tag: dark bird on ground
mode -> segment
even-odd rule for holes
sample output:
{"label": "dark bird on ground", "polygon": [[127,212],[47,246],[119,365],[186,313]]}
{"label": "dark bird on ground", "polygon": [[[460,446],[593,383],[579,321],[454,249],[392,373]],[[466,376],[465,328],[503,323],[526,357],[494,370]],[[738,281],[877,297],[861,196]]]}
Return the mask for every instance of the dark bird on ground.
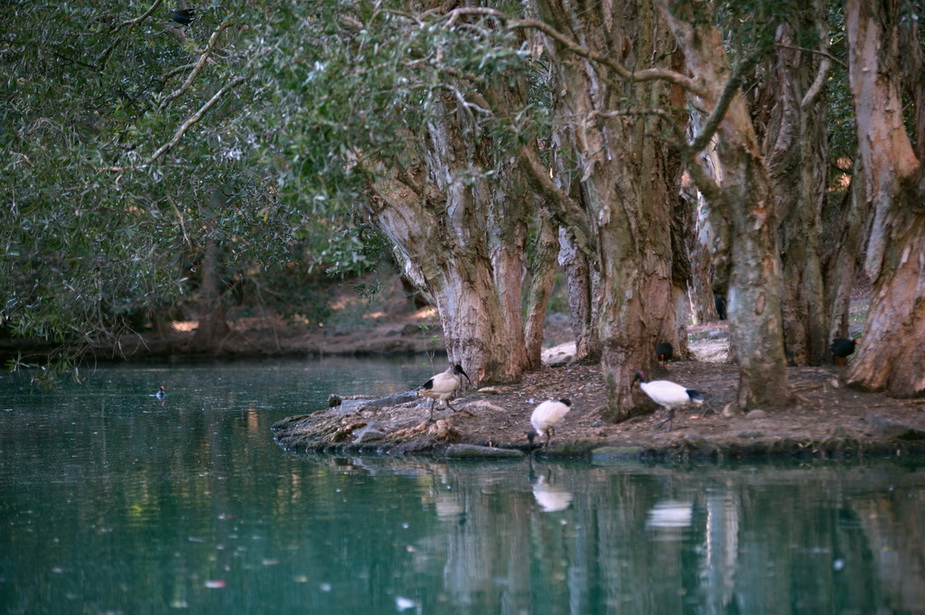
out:
{"label": "dark bird on ground", "polygon": [[658,343],[655,349],[656,355],[659,361],[664,364],[672,360],[673,356],[673,345],[667,342]]}
{"label": "dark bird on ground", "polygon": [[830,349],[836,358],[836,361],[840,367],[844,367],[847,357],[854,353],[858,340],[846,338],[836,338],[830,346]]}
{"label": "dark bird on ground", "polygon": [[631,385],[639,380],[642,391],[657,404],[668,411],[668,418],[655,425],[655,429],[668,422],[667,432],[671,430],[675,409],[692,405],[701,405],[705,401],[702,393],[673,382],[661,380],[647,381],[643,371],[639,369],[636,373]]}
{"label": "dark bird on ground", "polygon": [[548,447],[551,438],[554,433],[555,429],[563,420],[571,408],[571,401],[566,398],[556,400],[550,400],[540,403],[534,410],[531,416],[531,423],[534,429],[526,433],[529,443],[532,445],[536,436],[545,437],[545,442],[544,447]]}
{"label": "dark bird on ground", "polygon": [[451,366],[444,372],[436,375],[429,380],[417,389],[418,395],[432,399],[428,421],[433,422],[433,412],[436,402],[440,399],[444,404],[455,412],[457,410],[449,404],[449,399],[461,384],[461,380],[460,376],[465,376],[471,386],[471,381],[461,365],[457,364]]}
{"label": "dark bird on ground", "polygon": [[170,14],[172,20],[182,25],[189,25],[195,18],[193,9],[171,9]]}
{"label": "dark bird on ground", "polygon": [[715,308],[717,313],[718,319],[722,321],[727,320],[727,306],[725,297],[721,295],[715,295],[714,300]]}

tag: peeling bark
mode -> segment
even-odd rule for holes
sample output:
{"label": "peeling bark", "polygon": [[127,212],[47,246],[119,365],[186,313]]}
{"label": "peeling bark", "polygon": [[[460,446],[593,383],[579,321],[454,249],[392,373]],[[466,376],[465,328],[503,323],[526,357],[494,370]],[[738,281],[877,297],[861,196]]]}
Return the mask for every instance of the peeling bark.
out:
{"label": "peeling bark", "polygon": [[[897,0],[881,3],[847,0],[846,7],[850,83],[856,111],[859,149],[864,169],[864,191],[873,208],[873,220],[868,242],[865,267],[873,286],[873,296],[862,342],[846,376],[850,384],[870,390],[884,390],[890,395],[905,397],[925,394],[925,300],[925,175],[921,161],[904,126],[901,83],[906,83],[913,101],[925,102],[925,87],[920,78],[925,65],[918,44],[916,19],[903,19],[903,10],[908,4]],[[925,136],[925,124],[919,108],[915,123],[916,141],[920,146]]]}
{"label": "peeling bark", "polygon": [[760,121],[765,129],[763,149],[771,181],[771,190],[780,219],[780,250],[783,276],[782,309],[785,349],[788,362],[795,365],[819,365],[826,356],[829,340],[820,251],[821,213],[826,188],[827,146],[825,123],[826,107],[820,93],[830,62],[826,57],[811,53],[799,46],[795,26],[805,31],[816,30],[825,41],[825,30],[822,24],[825,8],[817,1],[788,15],[790,19],[778,26],[775,41],[777,45],[774,61],[753,108],[768,109],[768,117]]}
{"label": "peeling bark", "polygon": [[[734,87],[734,74],[722,46],[719,33],[713,25],[715,16],[705,11],[711,7],[670,0],[660,0],[660,4],[687,62],[688,70],[699,79],[700,102],[711,115],[703,124],[704,128],[694,141],[694,150],[688,158],[688,167],[696,184],[709,202],[711,221],[718,237],[728,238],[731,258],[728,263],[718,259],[716,273],[719,283],[728,281],[728,310],[730,335],[740,366],[739,405],[744,408],[776,409],[786,405],[789,394],[783,339],[780,292],[782,282],[777,233],[779,220],[771,193],[770,180],[745,101]],[[720,166],[715,177],[710,177],[694,155],[699,144],[708,142],[712,126],[715,126],[716,159]]]}
{"label": "peeling bark", "polygon": [[[658,341],[678,342],[677,304],[684,288],[676,288],[673,262],[671,211],[677,201],[680,181],[680,158],[660,136],[666,131],[666,117],[639,111],[646,108],[677,108],[684,98],[678,87],[661,81],[627,82],[609,67],[577,54],[558,37],[549,41],[557,84],[557,124],[565,127],[568,142],[573,145],[583,205],[590,221],[602,291],[597,321],[609,406],[604,418],[616,422],[631,416],[637,403],[630,386],[635,369],[650,367],[656,361],[653,350]],[[631,70],[648,66],[653,56],[665,56],[670,37],[652,2],[643,0],[616,5],[599,3],[584,10],[565,2],[545,1],[538,3],[545,22],[598,58],[610,58]]]}

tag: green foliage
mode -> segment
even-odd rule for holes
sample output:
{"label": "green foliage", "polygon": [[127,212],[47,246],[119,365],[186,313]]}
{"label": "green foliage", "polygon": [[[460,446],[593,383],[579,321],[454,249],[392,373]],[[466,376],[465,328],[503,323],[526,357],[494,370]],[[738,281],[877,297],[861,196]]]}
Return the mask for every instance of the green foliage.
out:
{"label": "green foliage", "polygon": [[491,82],[510,78],[513,71],[525,70],[528,58],[524,46],[492,16],[462,15],[455,19],[436,11],[428,17],[410,15],[404,2],[323,2],[290,5],[291,13],[279,12],[274,32],[279,33],[277,53],[268,55],[263,69],[286,113],[276,117],[274,150],[284,162],[287,193],[303,200],[305,209],[316,213],[347,212],[364,202],[367,183],[378,175],[415,167],[424,125],[442,116],[446,104],[458,105],[470,137],[477,138],[484,130],[503,131],[507,135],[521,134],[528,123],[526,114],[520,113],[517,126],[507,117],[497,117],[473,92],[484,91]]}
{"label": "green foliage", "polygon": [[[0,193],[5,218],[0,230],[0,277],[3,289],[0,324],[6,334],[80,344],[95,344],[127,331],[141,313],[165,311],[194,292],[205,247],[210,241],[219,247],[222,278],[228,292],[252,282],[276,297],[294,290],[283,282],[294,271],[323,263],[328,242],[307,240],[340,231],[327,206],[305,209],[300,201],[282,198],[292,187],[279,177],[280,161],[269,158],[275,126],[270,119],[281,109],[278,86],[260,78],[260,63],[275,50],[266,41],[265,15],[272,9],[253,2],[198,8],[194,24],[182,27],[170,20],[167,5],[142,18],[149,5],[89,1],[81,3],[9,3],[4,7],[7,25],[0,38],[0,142],[5,152]],[[334,257],[355,260],[371,259],[374,251],[370,243],[358,259],[344,246]],[[210,36],[218,42],[212,52],[207,52]],[[289,300],[299,302],[300,292],[291,292]],[[218,101],[203,112],[211,98]]]}

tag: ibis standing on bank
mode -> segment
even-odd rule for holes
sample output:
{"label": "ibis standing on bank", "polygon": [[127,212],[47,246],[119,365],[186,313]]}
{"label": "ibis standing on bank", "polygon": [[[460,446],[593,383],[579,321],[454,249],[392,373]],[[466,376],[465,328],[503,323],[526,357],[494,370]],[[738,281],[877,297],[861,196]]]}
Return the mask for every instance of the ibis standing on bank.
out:
{"label": "ibis standing on bank", "polygon": [[639,380],[642,391],[657,404],[668,411],[668,418],[655,425],[656,428],[667,422],[668,426],[667,431],[671,431],[675,408],[685,407],[689,405],[700,405],[705,401],[702,393],[673,382],[663,380],[647,381],[643,370],[638,370],[630,386]]}
{"label": "ibis standing on bank", "polygon": [[457,364],[450,366],[446,371],[434,376],[420,387],[416,390],[420,396],[432,399],[428,421],[433,422],[433,413],[436,402],[439,400],[443,401],[445,405],[455,412],[457,410],[449,404],[449,399],[461,384],[461,380],[460,376],[464,376],[471,386],[471,381],[461,365]]}
{"label": "ibis standing on bank", "polygon": [[554,433],[555,429],[563,420],[571,408],[571,400],[564,398],[557,400],[550,400],[542,402],[536,407],[531,416],[531,423],[534,429],[527,432],[528,441],[532,445],[535,437],[545,437],[545,442],[544,447],[548,447],[551,438]]}

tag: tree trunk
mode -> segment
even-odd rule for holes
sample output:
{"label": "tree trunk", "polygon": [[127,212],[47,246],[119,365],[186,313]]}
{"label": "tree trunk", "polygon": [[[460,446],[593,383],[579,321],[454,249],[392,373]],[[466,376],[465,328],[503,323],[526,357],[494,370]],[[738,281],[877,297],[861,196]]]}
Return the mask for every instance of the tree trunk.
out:
{"label": "tree trunk", "polygon": [[[861,266],[867,232],[870,225],[870,205],[863,193],[863,169],[860,162],[855,162],[851,183],[839,208],[843,222],[832,224],[843,230],[837,239],[837,245],[824,261],[827,295],[826,304],[830,308],[828,341],[849,335],[848,320],[855,283],[861,272]],[[829,359],[834,363],[835,357],[829,354]]]}
{"label": "tree trunk", "polygon": [[600,360],[601,347],[597,329],[595,325],[597,318],[597,309],[599,302],[595,300],[595,294],[599,288],[596,273],[591,267],[585,254],[578,248],[565,227],[559,227],[559,265],[565,269],[569,305],[576,341],[576,361],[596,363]]}
{"label": "tree trunk", "polygon": [[[925,130],[922,105],[925,100],[925,90],[920,78],[924,67],[917,35],[917,21],[904,17],[905,2],[870,3],[863,0],[847,0],[846,11],[850,84],[856,110],[859,150],[864,169],[864,190],[873,207],[873,222],[867,249],[865,268],[873,287],[873,295],[862,344],[846,375],[849,384],[901,397],[922,395],[925,391],[925,287],[925,181],[921,160]],[[917,152],[904,126],[901,84],[904,76],[918,78],[907,82],[911,99],[919,104],[915,121]]]}
{"label": "tree trunk", "polygon": [[[596,242],[602,294],[597,323],[602,349],[602,366],[609,400],[604,419],[615,422],[632,416],[637,399],[630,388],[635,369],[652,367],[656,360],[654,348],[659,341],[678,341],[677,298],[684,292],[674,287],[671,211],[679,196],[680,158],[659,135],[667,130],[664,116],[641,114],[639,109],[678,108],[684,97],[676,87],[657,81],[616,84],[605,68],[570,53],[555,42],[549,41],[557,83],[559,121],[570,130],[569,142],[574,143],[581,191]],[[610,57],[632,69],[647,66],[653,56],[665,54],[670,36],[650,1],[598,5],[584,11],[568,3],[551,0],[538,3],[544,19],[558,30],[602,57]]]}
{"label": "tree trunk", "polygon": [[[722,281],[728,280],[728,311],[730,335],[740,367],[739,407],[773,409],[786,405],[789,395],[780,304],[781,272],[777,235],[778,221],[771,195],[770,181],[746,104],[741,94],[737,92],[730,97],[715,134],[717,159],[721,166],[717,179],[710,178],[694,157],[689,158],[689,168],[698,187],[710,203],[710,218],[719,235],[729,238],[731,262],[717,266],[717,277]],[[711,114],[715,112],[732,74],[713,15],[704,13],[694,14],[709,7],[671,0],[659,0],[687,62],[690,73],[696,75],[700,84],[702,103]]]}
{"label": "tree trunk", "polygon": [[188,349],[195,352],[203,352],[212,350],[217,347],[220,340],[227,336],[229,328],[225,319],[225,312],[220,290],[219,255],[219,249],[213,238],[207,238],[203,257],[199,265],[201,276],[201,284],[199,292],[199,313],[196,330],[188,345]]}
{"label": "tree trunk", "polygon": [[[518,381],[525,370],[536,366],[528,354],[523,313],[523,273],[526,267],[525,250],[526,227],[533,196],[518,179],[519,168],[514,162],[500,163],[491,160],[488,143],[483,143],[471,126],[464,126],[465,114],[456,114],[454,105],[444,101],[441,112],[424,127],[419,137],[422,154],[415,165],[380,178],[373,186],[374,196],[370,207],[374,220],[393,245],[393,250],[407,277],[432,295],[441,320],[450,363],[461,363],[474,383],[502,383]],[[482,173],[491,167],[497,174],[490,178]]]}
{"label": "tree trunk", "polygon": [[525,331],[525,346],[531,369],[541,366],[541,357],[546,309],[556,270],[557,257],[559,250],[555,227],[548,212],[541,213],[537,235],[533,251],[534,256],[532,269],[534,273],[528,287],[525,312],[527,316]]}
{"label": "tree trunk", "polygon": [[825,8],[816,0],[814,4],[788,14],[788,21],[778,26],[775,38],[776,48],[774,63],[761,87],[762,94],[753,108],[769,108],[763,148],[770,175],[774,206],[780,216],[780,249],[783,277],[782,309],[785,349],[789,363],[799,365],[819,365],[827,353],[828,331],[820,252],[821,214],[827,180],[826,105],[820,94],[830,62],[827,58],[802,49],[797,38],[801,32],[817,31],[822,40],[826,40],[825,31],[821,24]]}
{"label": "tree trunk", "polygon": [[[725,242],[719,244],[710,219],[709,204],[693,183],[689,175],[685,174],[682,180],[682,198],[692,213],[694,231],[690,235],[688,249],[691,265],[691,280],[688,293],[693,323],[697,325],[712,321],[725,320],[725,309],[720,310],[717,306],[725,306],[726,296],[725,284],[721,289],[716,285],[714,271],[714,252],[722,250],[721,245],[729,245]],[[712,170],[719,164],[711,159],[716,156],[714,150],[703,154],[703,162]],[[696,114],[692,119],[697,119]]]}
{"label": "tree trunk", "polygon": [[[576,340],[576,361],[595,363],[600,362],[601,350],[600,339],[596,325],[600,302],[597,298],[600,288],[596,259],[589,249],[582,249],[570,224],[564,223],[559,225],[559,264],[565,271],[570,312]],[[554,183],[562,193],[568,195],[590,227],[585,208],[577,204],[584,202],[576,166],[576,152],[580,151],[574,140],[574,132],[570,130],[566,121],[571,115],[566,97],[556,96],[552,101],[554,117],[561,119],[552,123],[551,148]],[[580,87],[582,82],[578,79],[574,84],[561,84],[566,87]]]}

